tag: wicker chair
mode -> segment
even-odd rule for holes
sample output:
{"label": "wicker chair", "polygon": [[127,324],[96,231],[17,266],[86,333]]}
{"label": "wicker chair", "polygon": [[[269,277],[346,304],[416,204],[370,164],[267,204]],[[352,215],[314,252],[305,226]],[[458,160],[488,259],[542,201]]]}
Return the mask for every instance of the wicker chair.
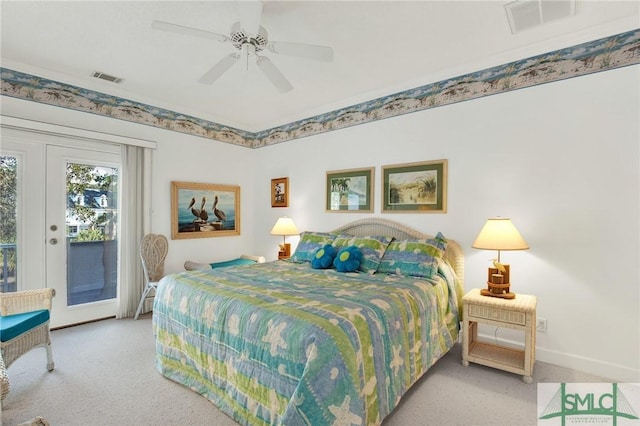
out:
{"label": "wicker chair", "polygon": [[18,358],[35,347],[45,347],[47,360],[46,366],[48,371],[54,370],[54,363],[52,355],[50,330],[49,325],[51,306],[55,291],[51,288],[32,290],[4,293],[0,293],[0,328],[2,332],[0,338],[0,350],[6,369]]}
{"label": "wicker chair", "polygon": [[2,399],[3,401],[9,392],[10,388],[9,378],[7,374],[6,369],[1,352],[0,353],[0,414],[2,411]]}
{"label": "wicker chair", "polygon": [[164,264],[168,251],[168,240],[163,234],[146,234],[141,241],[140,254],[144,273],[145,287],[135,314],[135,319],[137,320],[142,310],[146,298],[151,291],[156,289],[159,281],[164,275]]}

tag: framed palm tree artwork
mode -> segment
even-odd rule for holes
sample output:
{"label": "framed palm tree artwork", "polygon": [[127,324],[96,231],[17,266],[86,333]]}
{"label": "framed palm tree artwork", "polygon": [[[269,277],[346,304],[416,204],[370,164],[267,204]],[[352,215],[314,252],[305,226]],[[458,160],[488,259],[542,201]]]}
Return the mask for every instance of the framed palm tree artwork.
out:
{"label": "framed palm tree artwork", "polygon": [[374,167],[367,168],[330,171],[326,172],[326,212],[373,212],[374,178]]}

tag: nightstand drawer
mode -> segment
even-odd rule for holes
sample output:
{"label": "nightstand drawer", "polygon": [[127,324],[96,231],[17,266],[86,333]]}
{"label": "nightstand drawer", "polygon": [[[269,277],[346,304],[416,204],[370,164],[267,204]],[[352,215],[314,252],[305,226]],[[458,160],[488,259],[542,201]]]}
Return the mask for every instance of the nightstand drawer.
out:
{"label": "nightstand drawer", "polygon": [[489,307],[470,304],[468,306],[468,312],[471,317],[483,318],[491,320],[504,322],[512,324],[526,325],[526,314],[523,312],[505,310]]}

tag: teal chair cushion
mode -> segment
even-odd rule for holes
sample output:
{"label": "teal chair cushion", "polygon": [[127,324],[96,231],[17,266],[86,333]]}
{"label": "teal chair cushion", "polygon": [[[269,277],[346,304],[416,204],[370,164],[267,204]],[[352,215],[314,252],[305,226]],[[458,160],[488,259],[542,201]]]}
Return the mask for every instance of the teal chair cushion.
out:
{"label": "teal chair cushion", "polygon": [[256,261],[249,259],[242,258],[238,258],[232,260],[220,262],[212,263],[210,263],[211,268],[218,268],[232,266],[236,266],[243,265],[252,264],[256,263]]}
{"label": "teal chair cushion", "polygon": [[44,309],[35,311],[11,315],[5,316],[0,316],[0,341],[6,342],[42,324],[50,320],[50,315],[49,310]]}

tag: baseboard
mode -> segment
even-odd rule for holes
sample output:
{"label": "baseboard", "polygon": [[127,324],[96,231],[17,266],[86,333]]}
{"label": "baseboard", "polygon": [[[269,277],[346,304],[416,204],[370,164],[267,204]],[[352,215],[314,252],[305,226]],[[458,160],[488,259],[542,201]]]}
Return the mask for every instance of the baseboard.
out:
{"label": "baseboard", "polygon": [[[556,351],[536,346],[536,361],[539,361],[567,368],[611,380],[612,382],[633,383],[640,383],[640,370],[635,370],[631,368],[608,362],[574,354]],[[522,342],[499,338],[494,335],[479,333],[481,339],[510,347],[522,348]]]}
{"label": "baseboard", "polygon": [[540,361],[584,372],[609,379],[613,382],[632,383],[640,383],[640,370],[635,370],[631,368],[604,361],[573,354],[569,354],[538,347],[536,347],[536,359]]}

